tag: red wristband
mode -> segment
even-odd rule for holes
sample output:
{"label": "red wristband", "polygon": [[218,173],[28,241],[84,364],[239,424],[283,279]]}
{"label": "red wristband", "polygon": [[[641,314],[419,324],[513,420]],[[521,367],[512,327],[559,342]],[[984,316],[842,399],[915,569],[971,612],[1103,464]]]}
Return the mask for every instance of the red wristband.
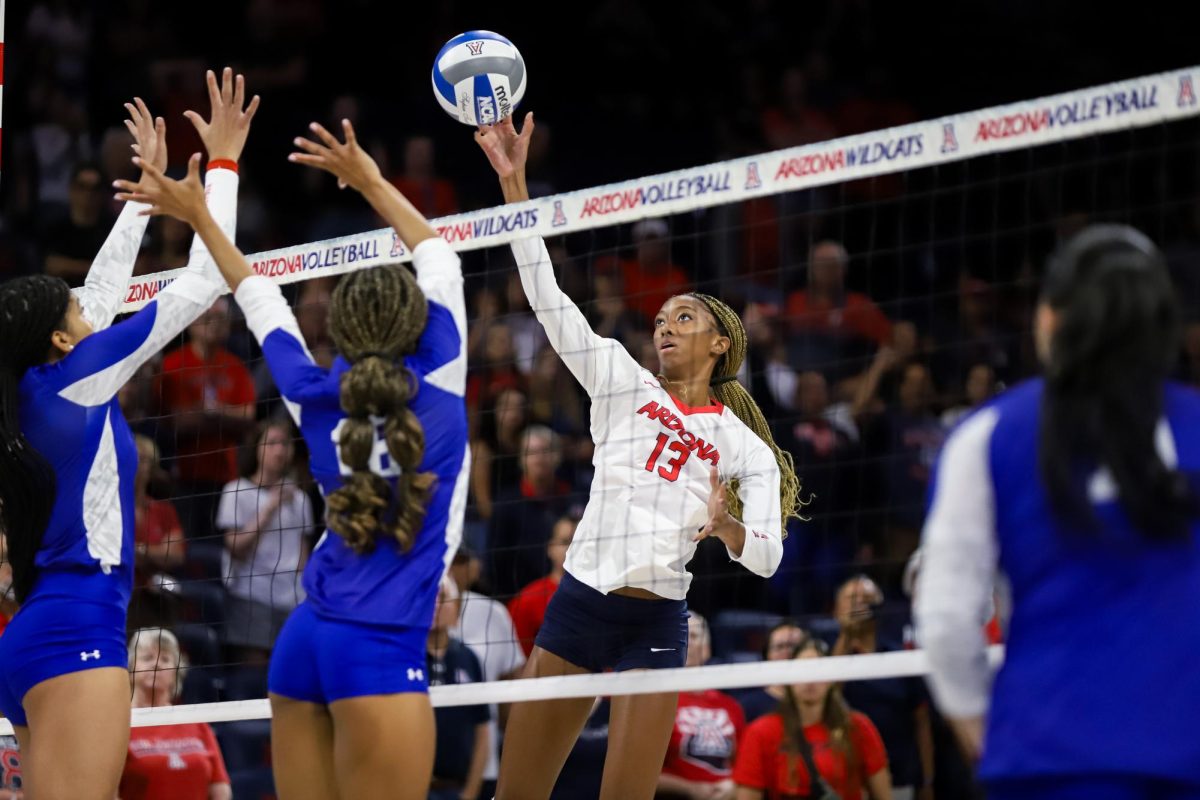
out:
{"label": "red wristband", "polygon": [[238,172],[238,165],[236,161],[228,159],[215,159],[208,162],[207,169],[227,169],[237,174]]}

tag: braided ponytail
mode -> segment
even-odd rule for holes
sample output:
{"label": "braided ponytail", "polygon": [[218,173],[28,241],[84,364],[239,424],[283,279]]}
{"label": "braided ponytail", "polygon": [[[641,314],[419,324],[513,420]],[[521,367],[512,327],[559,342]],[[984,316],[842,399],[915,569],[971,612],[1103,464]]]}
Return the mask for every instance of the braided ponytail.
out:
{"label": "braided ponytail", "polygon": [[[753,398],[736,377],[747,352],[747,336],[740,318],[728,305],[709,295],[694,292],[691,296],[702,302],[715,319],[719,332],[730,339],[730,347],[718,360],[710,382],[716,399],[726,406],[770,448],[774,455],[780,472],[780,490],[781,518],[784,529],[780,534],[786,538],[788,520],[800,517],[801,502],[799,498],[800,481],[796,474],[793,457],[776,444],[764,415]],[[741,501],[737,493],[738,486],[736,480],[729,485],[728,504],[731,514],[739,520],[742,515]]]}
{"label": "braided ponytail", "polygon": [[[402,356],[413,351],[427,321],[427,302],[411,273],[402,266],[389,266],[357,272],[344,279],[333,292],[329,326],[332,340],[352,366],[341,376],[340,403],[347,416],[341,428],[338,443],[341,461],[353,471],[341,487],[327,497],[327,525],[359,555],[374,549],[377,533],[387,530],[405,551],[409,549],[422,522],[434,481],[434,474],[416,472],[424,456],[424,431],[416,415],[407,407],[418,386],[414,377],[401,363]],[[370,464],[379,424],[391,459],[400,470],[394,492],[387,479],[371,471]]]}
{"label": "braided ponytail", "polygon": [[13,279],[0,286],[0,408],[0,526],[7,536],[8,556],[13,572],[13,588],[18,602],[25,601],[36,579],[35,558],[53,509],[56,491],[56,475],[49,461],[30,445],[19,426],[20,383],[27,370],[45,362],[53,332],[62,328],[70,299],[69,287],[61,279],[38,275]]}

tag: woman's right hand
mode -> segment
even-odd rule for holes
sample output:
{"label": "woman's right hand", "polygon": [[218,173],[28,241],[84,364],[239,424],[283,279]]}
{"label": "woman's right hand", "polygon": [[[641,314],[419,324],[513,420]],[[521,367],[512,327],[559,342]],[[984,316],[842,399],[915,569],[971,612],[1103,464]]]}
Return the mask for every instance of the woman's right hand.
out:
{"label": "woman's right hand", "polygon": [[487,157],[500,178],[507,178],[524,171],[527,159],[529,143],[535,127],[533,113],[529,111],[525,116],[522,129],[519,134],[516,130],[511,115],[492,125],[481,125],[475,134],[475,139]]}
{"label": "woman's right hand", "polygon": [[350,187],[363,194],[371,184],[382,180],[380,169],[374,160],[358,143],[353,126],[348,119],[342,119],[342,126],[345,142],[340,142],[320,124],[313,122],[308,126],[319,142],[299,137],[294,138],[294,145],[303,152],[294,152],[287,157],[290,161],[324,170],[337,177],[339,188]]}
{"label": "woman's right hand", "polygon": [[149,205],[141,214],[150,216],[167,215],[175,217],[196,229],[209,213],[206,205],[205,190],[199,176],[200,153],[196,153],[189,159],[187,176],[182,180],[174,180],[167,177],[156,166],[136,157],[133,162],[142,169],[142,178],[137,184],[124,180],[115,181],[113,185],[119,190],[115,198],[122,201],[133,201]]}
{"label": "woman's right hand", "polygon": [[227,67],[223,70],[220,88],[213,71],[207,71],[206,78],[211,107],[210,120],[206,123],[197,112],[189,110],[183,113],[196,129],[207,151],[209,160],[225,160],[238,161],[244,148],[251,122],[259,106],[260,98],[256,94],[245,108],[244,77],[239,74],[235,77],[231,68]]}

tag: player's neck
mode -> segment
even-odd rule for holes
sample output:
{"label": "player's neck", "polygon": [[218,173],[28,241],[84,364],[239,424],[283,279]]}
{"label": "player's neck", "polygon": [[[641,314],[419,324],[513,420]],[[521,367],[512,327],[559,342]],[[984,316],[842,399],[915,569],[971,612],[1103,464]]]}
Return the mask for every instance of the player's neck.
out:
{"label": "player's neck", "polygon": [[806,727],[820,723],[822,718],[823,703],[817,704],[811,704],[801,703],[798,708],[801,724]]}
{"label": "player's neck", "polygon": [[710,405],[710,375],[689,376],[673,378],[664,374],[660,376],[666,389],[672,396],[685,405],[691,407],[700,407]]}

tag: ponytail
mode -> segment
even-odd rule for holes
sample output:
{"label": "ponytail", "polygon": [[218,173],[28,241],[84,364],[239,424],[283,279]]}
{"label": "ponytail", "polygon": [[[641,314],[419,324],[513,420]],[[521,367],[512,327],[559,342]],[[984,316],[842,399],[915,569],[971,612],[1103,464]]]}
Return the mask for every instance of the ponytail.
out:
{"label": "ponytail", "polygon": [[1198,511],[1196,497],[1184,474],[1166,466],[1155,445],[1157,429],[1163,414],[1165,384],[1177,356],[1181,326],[1180,312],[1161,255],[1146,236],[1127,226],[1103,225],[1088,228],[1068,242],[1051,260],[1041,300],[1059,315],[1046,358],[1039,455],[1040,469],[1055,513],[1080,528],[1094,528],[1097,522],[1085,488],[1089,476],[1097,466],[1107,469],[1117,487],[1121,506],[1139,531],[1150,540],[1182,537]]}
{"label": "ponytail", "polygon": [[63,280],[46,276],[31,276],[11,280],[0,286],[0,395],[0,527],[7,537],[8,558],[13,572],[13,589],[18,602],[23,602],[31,591],[36,577],[35,559],[53,510],[56,492],[56,475],[50,462],[29,443],[19,426],[20,383],[28,369],[45,362],[52,333],[62,327],[70,299],[69,289]]}
{"label": "ponytail", "polygon": [[[373,550],[378,533],[388,531],[405,551],[410,549],[423,521],[436,476],[417,471],[424,455],[424,431],[417,417],[407,406],[417,390],[417,379],[400,363],[403,355],[413,351],[427,320],[427,302],[411,274],[404,267],[394,266],[361,271],[344,279],[334,292],[330,316],[330,336],[352,366],[341,376],[340,404],[347,416],[337,442],[342,462],[354,472],[327,499],[327,521],[330,529],[343,538],[351,549],[360,554]],[[371,471],[370,464],[380,424],[390,459],[399,470],[394,491],[386,478]]]}

